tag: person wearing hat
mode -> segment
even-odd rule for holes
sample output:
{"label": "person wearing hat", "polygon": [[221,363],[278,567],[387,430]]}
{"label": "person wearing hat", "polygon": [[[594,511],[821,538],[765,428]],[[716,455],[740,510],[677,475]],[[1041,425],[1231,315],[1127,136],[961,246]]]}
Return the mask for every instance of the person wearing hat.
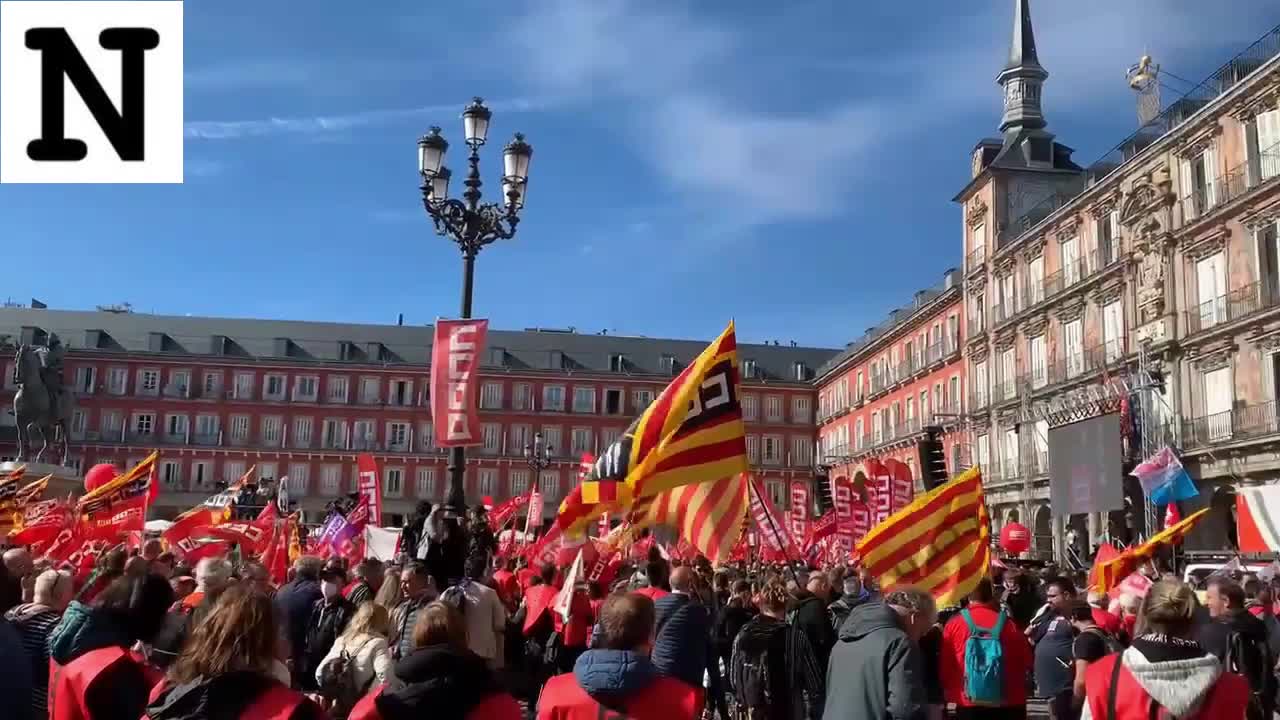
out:
{"label": "person wearing hat", "polygon": [[342,589],[348,584],[345,572],[341,566],[332,564],[324,567],[320,574],[321,598],[314,603],[307,626],[305,643],[304,668],[295,668],[295,675],[305,689],[315,689],[315,672],[356,611],[356,605],[342,596]]}

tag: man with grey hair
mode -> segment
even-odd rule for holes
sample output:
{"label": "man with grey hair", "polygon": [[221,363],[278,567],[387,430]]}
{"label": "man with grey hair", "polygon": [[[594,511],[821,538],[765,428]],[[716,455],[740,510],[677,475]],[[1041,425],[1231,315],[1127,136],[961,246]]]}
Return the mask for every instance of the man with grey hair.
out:
{"label": "man with grey hair", "polygon": [[891,720],[924,720],[928,716],[926,692],[923,681],[923,661],[918,643],[936,622],[937,610],[932,596],[921,588],[902,586],[887,592],[881,601],[864,603],[854,607],[841,627],[829,660],[827,690],[823,717],[829,720],[865,717],[887,718]]}
{"label": "man with grey hair", "polygon": [[[71,573],[66,571],[46,570],[33,579],[33,601],[13,608],[5,616],[19,634],[32,670],[32,694],[29,701],[33,719],[48,717],[47,704],[47,689],[49,676],[48,637],[61,618],[63,612],[73,597],[73,578]],[[12,698],[12,702],[23,702],[19,699]]]}
{"label": "man with grey hair", "polygon": [[232,571],[230,563],[220,558],[205,558],[200,560],[195,569],[196,590],[174,604],[168,613],[160,631],[153,640],[150,656],[153,663],[164,668],[174,661],[194,628],[207,616],[222,593],[230,586]]}
{"label": "man with grey hair", "polygon": [[22,590],[22,602],[29,603],[33,601],[35,576],[33,572],[34,566],[30,552],[24,548],[10,548],[3,553],[2,560],[10,576],[19,582]]}

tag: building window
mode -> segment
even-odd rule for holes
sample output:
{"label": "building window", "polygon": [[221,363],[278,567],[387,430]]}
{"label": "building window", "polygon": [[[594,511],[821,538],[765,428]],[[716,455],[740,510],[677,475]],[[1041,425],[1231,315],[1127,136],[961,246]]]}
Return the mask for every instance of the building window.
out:
{"label": "building window", "polygon": [[1072,237],[1060,242],[1060,256],[1064,285],[1069,286],[1079,281],[1082,277],[1082,267],[1080,261],[1079,243],[1077,237]]}
{"label": "building window", "polygon": [[758,370],[756,361],[753,359],[745,359],[741,361],[741,375],[743,379],[756,379]]}
{"label": "building window", "polygon": [[566,449],[562,441],[562,431],[560,426],[543,426],[541,430],[543,437],[544,445],[547,449],[548,454],[552,456],[564,456]]}
{"label": "building window", "polygon": [[202,460],[192,461],[191,469],[192,471],[192,489],[197,490],[205,489],[213,483],[213,476],[212,461]]}
{"label": "building window", "polygon": [[644,389],[638,389],[633,391],[633,414],[638,415],[648,408],[653,401],[654,395],[652,390]]}
{"label": "building window", "polygon": [[554,508],[560,497],[560,475],[559,471],[551,470],[545,470],[540,474],[539,483],[539,490],[547,500],[551,502],[550,506]]}
{"label": "building window", "polygon": [[501,450],[502,434],[502,428],[501,424],[493,423],[484,423],[482,426],[482,451],[486,454],[495,455],[499,454]]}
{"label": "building window", "polygon": [[[1067,377],[1074,377],[1084,372],[1084,358],[1083,325],[1082,317],[1063,324],[1066,361]],[[1011,351],[1006,354],[1011,356]]]}
{"label": "building window", "polygon": [[545,411],[556,411],[561,412],[565,409],[564,398],[565,387],[558,385],[545,385],[542,389],[542,409]]}
{"label": "building window", "polygon": [[347,439],[347,425],[345,420],[327,418],[323,421],[322,430],[321,445],[322,449],[346,449]]}
{"label": "building window", "polygon": [[123,429],[123,420],[120,411],[106,410],[102,412],[100,422],[100,432],[104,439],[113,438],[117,438]]}
{"label": "building window", "polygon": [[280,401],[285,399],[286,377],[281,374],[268,374],[264,377],[263,394],[263,399],[270,401]]}
{"label": "building window", "polygon": [[233,415],[230,419],[230,436],[233,441],[244,441],[248,439],[250,419],[248,415]]}
{"label": "building window", "polygon": [[435,497],[437,493],[436,488],[436,469],[433,467],[419,467],[417,470],[416,485],[416,494],[419,499],[430,499]]}
{"label": "building window", "polygon": [[571,451],[573,456],[577,456],[588,453],[594,452],[594,434],[591,428],[575,427],[572,431],[571,442],[572,440]]}
{"label": "building window", "polygon": [[753,394],[743,394],[741,397],[741,403],[742,413],[744,421],[753,422],[757,421],[759,417],[759,397]]}
{"label": "building window", "polygon": [[220,399],[222,380],[222,372],[218,371],[207,371],[203,373],[202,389],[201,396],[207,399]]}
{"label": "building window", "polygon": [[232,485],[239,481],[246,471],[246,465],[245,461],[235,460],[228,460],[223,463],[222,481],[228,485]]}
{"label": "building window", "polygon": [[283,420],[278,416],[268,416],[262,418],[261,422],[262,432],[262,440],[264,445],[275,447],[280,445],[283,433],[282,434]]}
{"label": "building window", "polygon": [[1103,331],[1105,359],[1109,363],[1122,358],[1125,354],[1125,346],[1123,312],[1123,304],[1119,299],[1103,306]]}
{"label": "building window", "polygon": [[792,399],[792,422],[798,424],[809,424],[812,418],[811,407],[811,401],[809,397],[801,396],[797,396]]}
{"label": "building window", "polygon": [[75,369],[75,383],[74,390],[79,393],[84,394],[93,394],[96,388],[96,368],[89,366],[82,366]]}
{"label": "building window", "polygon": [[73,411],[70,431],[71,435],[78,438],[83,436],[86,430],[87,424],[87,415],[85,410],[77,409]]}
{"label": "building window", "polygon": [[952,376],[949,381],[948,396],[948,412],[957,414],[961,411],[960,404],[961,397],[960,386],[960,380],[959,376]]}
{"label": "building window", "polygon": [[297,376],[294,380],[294,387],[293,400],[301,402],[315,402],[318,398],[319,377],[315,376]]}
{"label": "building window", "polygon": [[519,455],[523,453],[526,446],[530,445],[532,441],[532,434],[531,427],[526,424],[516,424],[510,426],[509,433],[510,438],[509,453],[515,455]]}
{"label": "building window", "polygon": [[477,481],[478,493],[481,497],[489,497],[491,498],[497,494],[497,479],[498,471],[495,469],[483,468],[478,471]]}
{"label": "building window", "polygon": [[303,463],[292,463],[289,467],[288,481],[287,486],[290,493],[293,497],[301,497],[307,494],[309,487],[309,464]]}
{"label": "building window", "polygon": [[413,383],[411,380],[400,378],[393,378],[390,383],[390,392],[388,403],[393,406],[404,407],[414,406]]}
{"label": "building window", "polygon": [[189,397],[190,381],[190,370],[171,370],[169,373],[169,382],[165,389],[165,395],[172,397]]}
{"label": "building window", "polygon": [[297,417],[294,419],[293,438],[293,446],[297,448],[309,448],[312,442],[313,426],[313,418],[309,417]]}
{"label": "building window", "polygon": [[384,468],[384,480],[382,489],[385,496],[393,498],[398,498],[403,496],[404,489],[403,485],[404,473],[403,468],[396,467]]}
{"label": "building window", "polygon": [[171,461],[167,460],[160,463],[160,477],[163,484],[169,488],[176,488],[181,482],[181,463],[177,461]]}
{"label": "building window", "polygon": [[1194,429],[1205,434],[1210,441],[1218,441],[1230,438],[1232,433],[1232,415],[1234,391],[1230,367],[1222,367],[1203,373],[1204,412],[1203,429],[1198,427],[1201,423],[1192,423]]}
{"label": "building window", "polygon": [[785,483],[775,480],[767,480],[765,484],[769,497],[775,508],[781,510],[787,507],[787,496]]}
{"label": "building window", "polygon": [[482,387],[480,402],[481,409],[486,409],[493,410],[502,409],[503,393],[503,387],[501,382],[486,382]]}
{"label": "building window", "polygon": [[251,373],[237,373],[235,376],[235,387],[233,393],[233,399],[244,401],[253,400],[254,375]]}
{"label": "building window", "polygon": [[184,441],[188,431],[189,417],[184,414],[171,414],[166,416],[166,430],[165,428],[166,439],[170,441]]}
{"label": "building window", "polygon": [[513,386],[513,410],[534,410],[531,385],[527,383],[515,383]]}
{"label": "building window", "polygon": [[327,496],[335,496],[340,494],[342,474],[342,466],[334,464],[321,465],[320,474],[320,494]]}
{"label": "building window", "polygon": [[135,413],[133,420],[133,429],[135,434],[141,436],[148,436],[154,433],[155,414],[151,413]]}
{"label": "building window", "polygon": [[1212,147],[1208,147],[1194,157],[1182,161],[1180,174],[1182,202],[1186,219],[1194,218],[1204,213],[1216,204],[1217,161],[1216,150]]}
{"label": "building window", "polygon": [[797,467],[807,467],[811,464],[813,447],[811,439],[805,436],[793,436],[792,440],[791,461],[789,465]]}
{"label": "building window", "polygon": [[670,375],[675,373],[675,356],[665,354],[660,357],[659,368],[660,372]]}
{"label": "building window", "polygon": [[349,381],[347,377],[343,376],[331,376],[327,376],[326,387],[326,401],[334,403],[346,403],[348,399]]}
{"label": "building window", "polygon": [[573,412],[578,413],[595,413],[595,389],[587,387],[575,387],[573,398]]}
{"label": "building window", "polygon": [[410,452],[410,424],[407,422],[389,422],[387,426],[387,438],[388,450],[392,452]]}
{"label": "building window", "polygon": [[617,428],[607,428],[601,430],[600,447],[602,451],[610,447],[619,440],[622,434],[622,430]]}
{"label": "building window", "polygon": [[1220,252],[1200,260],[1196,263],[1197,293],[1198,306],[1197,313],[1199,324],[1198,330],[1210,328],[1226,320],[1226,275],[1224,254]]}
{"label": "building window", "polygon": [[364,404],[378,404],[381,400],[381,378],[375,377],[362,377],[360,380],[360,402]]}
{"label": "building window", "polygon": [[256,470],[259,482],[272,482],[281,479],[277,469],[277,464],[274,462],[257,463]]}
{"label": "building window", "polygon": [[[127,369],[122,367],[110,367],[107,372],[107,392],[112,395],[125,395],[127,388]],[[6,373],[6,380],[10,379],[12,373]]]}
{"label": "building window", "polygon": [[373,450],[377,449],[376,428],[376,421],[369,419],[356,420],[353,426],[353,449],[360,450]]}
{"label": "building window", "polygon": [[616,388],[609,388],[605,390],[604,401],[604,413],[607,415],[619,415],[623,413],[624,399],[623,390]]}
{"label": "building window", "polygon": [[419,439],[419,450],[423,452],[435,451],[434,427],[432,422],[425,422],[420,424]]}
{"label": "building window", "polygon": [[138,371],[138,395],[159,395],[160,372],[158,369],[143,369]]}
{"label": "building window", "polygon": [[1027,265],[1025,290],[1027,307],[1033,306],[1045,300],[1044,271],[1044,260],[1043,255],[1038,255],[1030,260]]}
{"label": "building window", "polygon": [[783,400],[782,396],[776,395],[767,395],[765,398],[765,418],[767,422],[776,423],[783,421]]}
{"label": "building window", "polygon": [[754,465],[759,463],[760,457],[759,436],[753,435],[745,435],[747,454],[749,462]]}
{"label": "building window", "polygon": [[523,495],[528,492],[529,487],[529,471],[512,469],[509,472],[510,496],[516,496]]}

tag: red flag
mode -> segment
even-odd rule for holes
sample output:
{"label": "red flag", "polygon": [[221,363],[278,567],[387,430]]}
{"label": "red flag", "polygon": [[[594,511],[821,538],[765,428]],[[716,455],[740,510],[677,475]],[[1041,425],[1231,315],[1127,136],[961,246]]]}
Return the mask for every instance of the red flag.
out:
{"label": "red flag", "polygon": [[156,480],[156,468],[159,452],[154,452],[137,465],[112,480],[81,497],[77,504],[77,512],[83,516],[104,511],[118,511],[131,507],[144,508],[153,503],[159,491],[159,484]]}
{"label": "red flag", "polygon": [[440,447],[472,446],[481,444],[482,439],[477,403],[477,388],[481,353],[484,347],[488,320],[437,320],[434,331],[431,367],[431,403],[436,445]]}
{"label": "red flag", "polygon": [[808,482],[796,480],[790,484],[790,517],[789,524],[792,537],[796,539],[804,538],[808,533],[810,496]]}
{"label": "red flag", "polygon": [[490,527],[495,533],[500,531],[518,515],[519,511],[527,505],[529,498],[525,493],[513,497],[495,507],[487,516]]}
{"label": "red flag", "polygon": [[189,551],[185,552],[184,557],[184,561],[188,564],[193,566],[203,559],[210,557],[221,557],[230,552],[230,543],[222,541],[205,541],[199,543]]}
{"label": "red flag", "polygon": [[22,528],[10,536],[10,543],[19,546],[27,546],[50,541],[64,529],[72,526],[76,519],[73,510],[65,501],[49,500],[30,505],[22,512]]}
{"label": "red flag", "polygon": [[168,545],[176,545],[184,539],[192,537],[194,533],[204,527],[217,524],[230,518],[232,508],[241,489],[254,475],[257,466],[251,466],[236,482],[223,491],[208,498],[199,505],[183,512],[178,516],[170,527],[161,533],[161,537]]}
{"label": "red flag", "polygon": [[1182,518],[1176,502],[1171,502],[1166,506],[1166,510],[1163,527],[1167,528],[1180,522]]}
{"label": "red flag", "polygon": [[374,520],[374,524],[380,526],[382,515],[381,493],[379,475],[376,462],[370,454],[362,453],[357,456],[358,490],[367,503],[367,512]]}
{"label": "red flag", "polygon": [[235,522],[228,522],[206,528],[198,533],[205,537],[221,540],[239,545],[246,554],[260,554],[272,538],[272,529],[274,522],[269,523],[265,527],[257,523]]}
{"label": "red flag", "polygon": [[786,558],[796,544],[778,511],[764,494],[758,479],[751,475],[750,480],[751,497],[750,502],[750,510],[766,547]]}

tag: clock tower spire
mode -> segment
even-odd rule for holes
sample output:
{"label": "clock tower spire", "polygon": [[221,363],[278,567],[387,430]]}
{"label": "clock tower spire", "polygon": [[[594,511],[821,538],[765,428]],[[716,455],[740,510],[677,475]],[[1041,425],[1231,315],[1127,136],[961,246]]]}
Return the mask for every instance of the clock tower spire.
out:
{"label": "clock tower spire", "polygon": [[1004,91],[1004,110],[999,130],[1007,135],[1016,134],[1022,130],[1038,130],[1044,128],[1046,124],[1041,107],[1041,93],[1043,84],[1050,74],[1039,64],[1030,13],[1029,0],[1014,0],[1015,9],[1012,39],[1007,63],[996,79]]}

